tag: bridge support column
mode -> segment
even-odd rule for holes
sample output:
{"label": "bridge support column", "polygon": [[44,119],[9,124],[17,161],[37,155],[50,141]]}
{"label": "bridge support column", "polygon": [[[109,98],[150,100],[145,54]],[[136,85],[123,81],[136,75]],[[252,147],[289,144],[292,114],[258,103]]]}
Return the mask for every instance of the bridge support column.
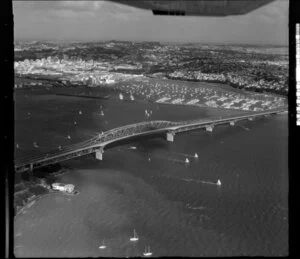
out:
{"label": "bridge support column", "polygon": [[167,140],[167,141],[172,142],[174,142],[174,139],[175,133],[171,132],[167,132],[166,136]]}
{"label": "bridge support column", "polygon": [[234,126],[235,124],[235,122],[234,121],[230,121],[230,126]]}
{"label": "bridge support column", "polygon": [[28,169],[28,173],[30,180],[33,176],[33,164],[30,164],[29,171]]}
{"label": "bridge support column", "polygon": [[206,131],[212,132],[213,130],[213,125],[208,125],[210,126],[206,126]]}
{"label": "bridge support column", "polygon": [[97,160],[103,160],[103,155],[104,151],[102,148],[100,149],[95,152],[95,156]]}

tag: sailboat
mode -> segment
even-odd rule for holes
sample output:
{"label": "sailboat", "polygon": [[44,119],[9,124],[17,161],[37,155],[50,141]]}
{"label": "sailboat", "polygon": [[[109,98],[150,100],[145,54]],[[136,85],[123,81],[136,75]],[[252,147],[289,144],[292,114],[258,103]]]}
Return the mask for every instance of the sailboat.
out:
{"label": "sailboat", "polygon": [[137,241],[139,240],[139,238],[134,228],[133,234],[134,232],[134,236],[130,238],[130,241],[134,241],[132,242]]}
{"label": "sailboat", "polygon": [[99,249],[105,249],[106,247],[105,243],[104,245],[104,239],[102,243],[99,247]]}
{"label": "sailboat", "polygon": [[103,113],[102,109],[100,115],[103,116],[104,116],[104,111]]}
{"label": "sailboat", "polygon": [[185,160],[185,163],[189,163],[189,159],[187,157]]}
{"label": "sailboat", "polygon": [[194,156],[196,158],[198,158],[198,154],[196,152]]}
{"label": "sailboat", "polygon": [[150,246],[148,246],[148,250],[146,247],[145,250],[143,254],[143,255],[147,257],[152,255],[152,252],[150,250]]}

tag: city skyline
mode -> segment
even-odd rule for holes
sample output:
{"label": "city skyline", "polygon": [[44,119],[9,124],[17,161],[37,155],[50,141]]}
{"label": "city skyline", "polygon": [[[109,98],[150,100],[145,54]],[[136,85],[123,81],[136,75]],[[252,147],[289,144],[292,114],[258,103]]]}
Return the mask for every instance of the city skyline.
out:
{"label": "city skyline", "polygon": [[107,41],[111,40],[136,41],[151,41],[181,43],[194,43],[235,44],[262,45],[288,45],[288,1],[282,0],[277,0],[248,14],[240,16],[218,17],[187,17],[153,16],[151,11],[143,10],[106,1],[79,1],[75,2],[67,1],[52,2],[48,1],[39,2],[35,1],[14,2],[15,40],[22,40],[89,41]]}

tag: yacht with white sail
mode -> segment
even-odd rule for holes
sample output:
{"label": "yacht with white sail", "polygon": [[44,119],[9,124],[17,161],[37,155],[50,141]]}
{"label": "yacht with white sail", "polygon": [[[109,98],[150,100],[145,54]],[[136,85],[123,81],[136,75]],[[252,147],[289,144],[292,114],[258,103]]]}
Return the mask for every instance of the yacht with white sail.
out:
{"label": "yacht with white sail", "polygon": [[144,252],[143,255],[147,257],[151,256],[152,254],[152,252],[150,250],[150,246],[146,247]]}
{"label": "yacht with white sail", "polygon": [[99,249],[105,249],[106,247],[105,242],[104,244],[104,239],[102,243],[99,247]]}
{"label": "yacht with white sail", "polygon": [[139,238],[137,234],[135,228],[133,232],[134,233],[133,237],[129,238],[131,239],[129,240],[134,242],[139,240]]}

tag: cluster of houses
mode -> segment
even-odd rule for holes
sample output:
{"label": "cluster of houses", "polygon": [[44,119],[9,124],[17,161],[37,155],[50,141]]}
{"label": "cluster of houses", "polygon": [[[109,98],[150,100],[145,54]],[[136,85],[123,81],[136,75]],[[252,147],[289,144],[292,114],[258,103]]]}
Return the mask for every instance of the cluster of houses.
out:
{"label": "cluster of houses", "polygon": [[[28,60],[28,59],[14,63],[15,73],[21,75],[39,75],[56,76],[61,79],[68,81],[71,83],[78,83],[92,87],[104,84],[112,84],[118,81],[121,81],[129,77],[137,77],[141,75],[134,75],[124,74],[120,73],[108,72],[112,67],[111,63],[105,62],[99,62],[91,60],[89,61],[85,61],[81,60],[73,61],[48,57],[47,59]],[[130,66],[117,66],[117,68],[122,68],[131,69],[136,67]],[[16,89],[21,86],[15,85]]]}
{"label": "cluster of houses", "polygon": [[168,75],[169,78],[195,80],[211,82],[228,83],[232,85],[241,87],[247,89],[251,89],[270,90],[281,91],[286,94],[288,93],[288,89],[286,85],[283,80],[279,81],[270,81],[263,79],[258,80],[254,80],[253,77],[239,74],[237,73],[228,73],[224,74],[208,73],[203,73],[199,71],[191,71],[193,72],[187,71],[188,72],[182,71],[176,71],[169,74]]}

